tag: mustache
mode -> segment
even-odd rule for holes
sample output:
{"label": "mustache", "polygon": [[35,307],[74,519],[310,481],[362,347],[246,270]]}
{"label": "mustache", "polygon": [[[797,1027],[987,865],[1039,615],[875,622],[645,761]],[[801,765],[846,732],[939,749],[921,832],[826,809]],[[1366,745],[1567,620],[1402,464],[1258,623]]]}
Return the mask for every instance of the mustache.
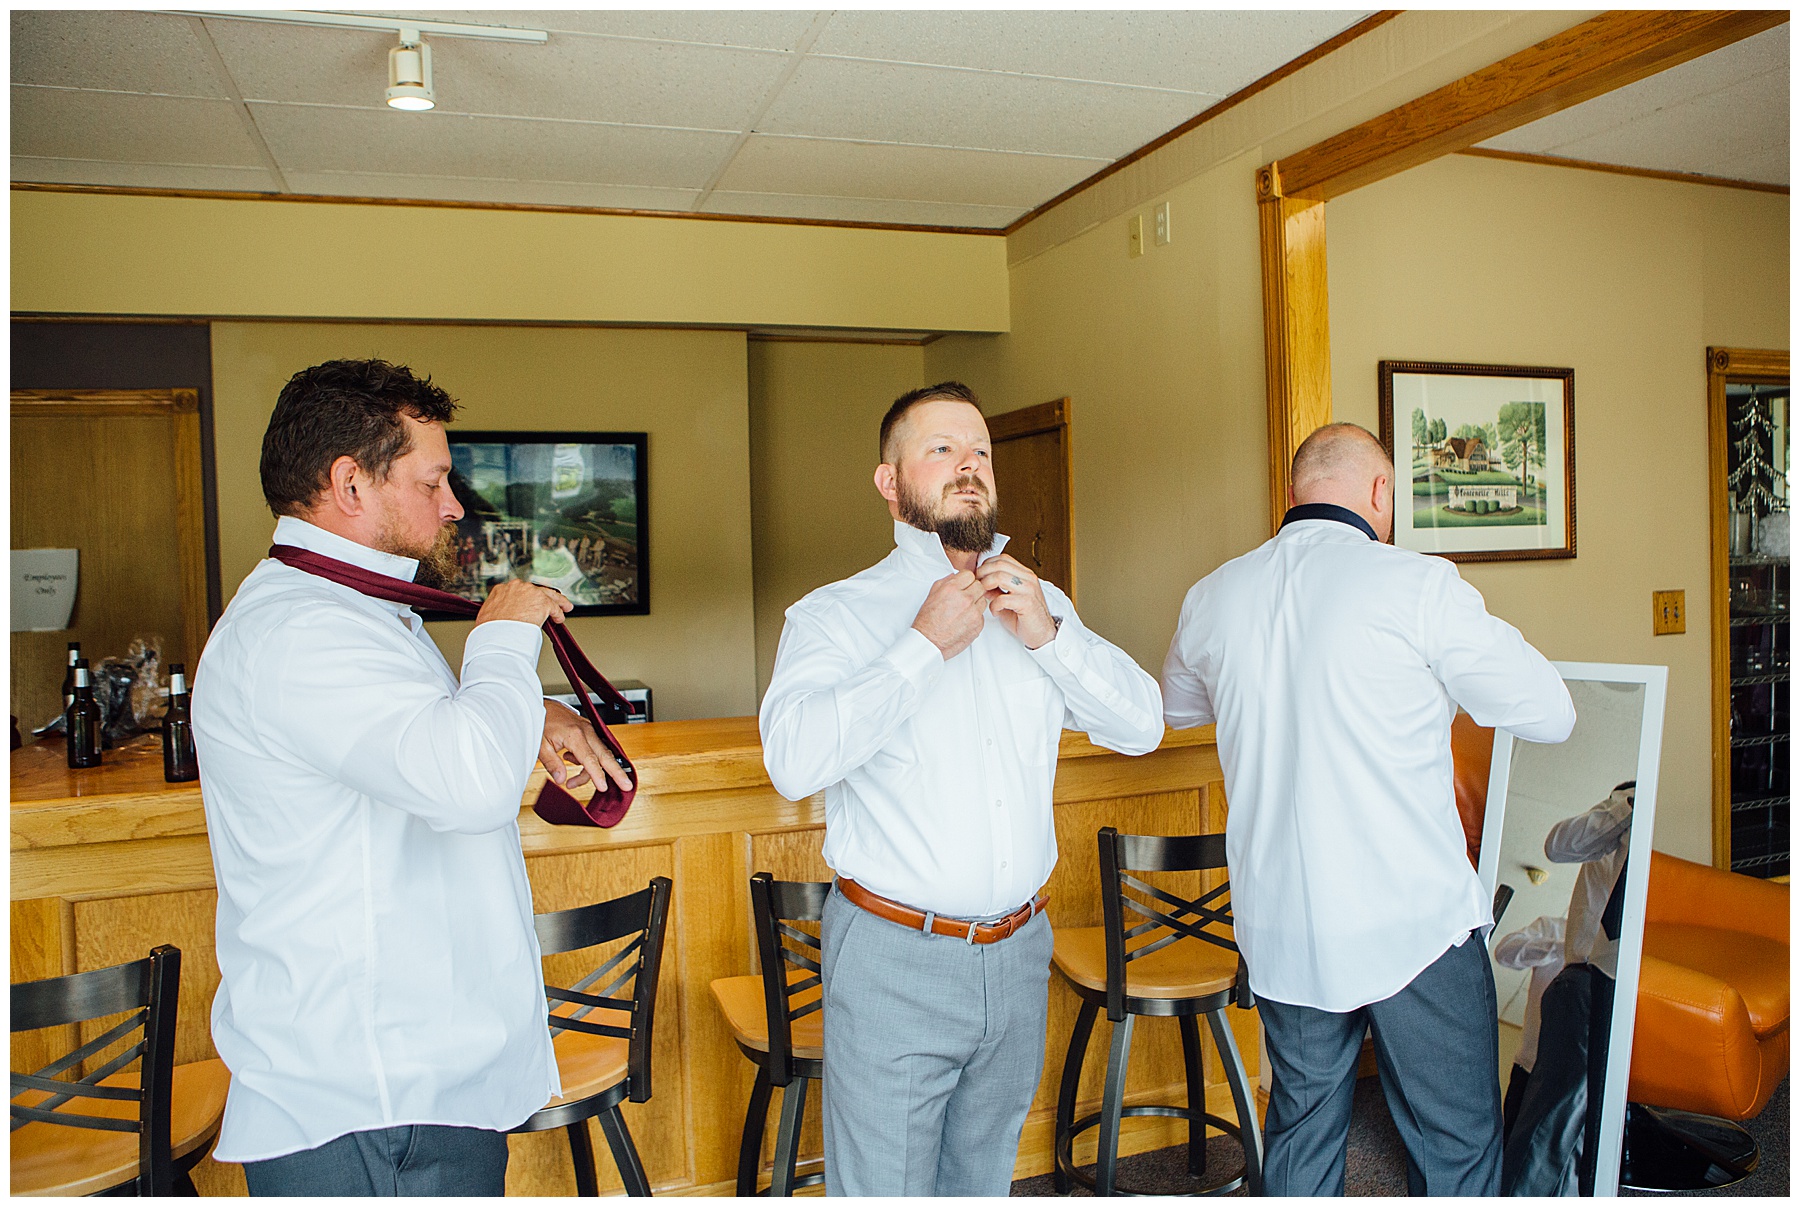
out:
{"label": "mustache", "polygon": [[947,498],[956,491],[967,489],[973,489],[986,498],[989,494],[989,490],[986,484],[978,477],[971,475],[964,475],[946,486],[943,491],[943,496]]}

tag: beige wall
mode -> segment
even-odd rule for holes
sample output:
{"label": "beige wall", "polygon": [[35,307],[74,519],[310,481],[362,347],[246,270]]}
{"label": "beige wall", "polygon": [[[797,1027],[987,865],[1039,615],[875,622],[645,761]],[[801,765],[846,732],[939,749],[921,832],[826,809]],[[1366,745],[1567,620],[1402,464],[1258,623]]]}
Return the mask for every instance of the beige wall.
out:
{"label": "beige wall", "polygon": [[1003,330],[1007,322],[1006,241],[995,236],[597,214],[574,214],[435,207],[12,192],[12,306],[15,311],[113,314],[806,326],[923,330]]}
{"label": "beige wall", "polygon": [[893,399],[923,383],[923,350],[917,345],[773,342],[752,340],[749,345],[750,470],[754,549],[756,689],[759,697],[769,681],[787,607],[815,588],[856,573],[884,557],[892,547],[892,522],[872,482],[879,424]]}
{"label": "beige wall", "polygon": [[[1453,155],[1333,201],[1327,212],[1334,416],[1377,429],[1377,360],[1402,359],[1574,367],[1578,556],[1573,560],[1467,565],[1461,571],[1499,614],[1553,659],[1667,664],[1670,678],[1656,833],[1657,848],[1703,862],[1711,859],[1708,480],[1704,349],[1709,345],[1788,347],[1788,197]],[[1659,589],[1685,589],[1689,612],[1685,635],[1651,637],[1650,593]]]}
{"label": "beige wall", "polygon": [[[283,323],[220,323],[213,326],[215,416],[222,579],[228,597],[266,550],[273,522],[261,496],[257,467],[262,434],[281,385],[298,369],[333,357],[381,356],[429,373],[464,404],[457,423],[472,429],[647,431],[650,463],[649,533],[652,612],[645,616],[579,618],[570,628],[609,678],[638,678],[653,686],[658,719],[740,715],[755,711],[755,677],[745,339],[741,333],[630,330]],[[429,626],[453,667],[459,665],[467,622]],[[539,670],[547,682],[561,682],[563,675],[546,647]]]}

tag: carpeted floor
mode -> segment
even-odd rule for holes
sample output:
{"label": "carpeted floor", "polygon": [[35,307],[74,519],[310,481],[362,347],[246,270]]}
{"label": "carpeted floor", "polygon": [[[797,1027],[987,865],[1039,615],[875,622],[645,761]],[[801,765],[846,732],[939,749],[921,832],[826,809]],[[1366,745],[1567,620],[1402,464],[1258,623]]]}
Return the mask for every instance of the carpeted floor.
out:
{"label": "carpeted floor", "polygon": [[[1376,1077],[1362,1079],[1356,1087],[1346,1177],[1347,1196],[1406,1196],[1405,1153],[1390,1117]],[[1119,1166],[1119,1184],[1155,1194],[1184,1194],[1209,1181],[1227,1180],[1242,1169],[1241,1153],[1232,1139],[1216,1135],[1208,1143],[1209,1178],[1191,1180],[1186,1173],[1186,1147],[1171,1147],[1121,1159]],[[1757,1196],[1789,1196],[1789,1082],[1785,1078],[1760,1116],[1745,1125],[1763,1146],[1758,1171],[1736,1186],[1703,1194]],[[1047,1196],[1055,1194],[1050,1174],[1014,1182],[1012,1196]],[[1090,1193],[1077,1188],[1077,1196]]]}

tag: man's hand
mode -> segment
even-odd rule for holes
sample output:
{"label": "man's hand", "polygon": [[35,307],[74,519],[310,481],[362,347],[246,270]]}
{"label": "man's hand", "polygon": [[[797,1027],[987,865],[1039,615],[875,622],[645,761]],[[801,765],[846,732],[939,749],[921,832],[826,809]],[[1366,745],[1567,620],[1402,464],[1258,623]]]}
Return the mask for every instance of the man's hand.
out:
{"label": "man's hand", "polygon": [[980,635],[985,620],[987,591],[970,571],[960,571],[934,583],[911,626],[934,643],[947,661],[965,649]]}
{"label": "man's hand", "polygon": [[1027,648],[1035,650],[1055,638],[1058,626],[1050,615],[1038,577],[1009,555],[1003,553],[985,561],[977,571],[978,582],[987,592],[988,607]]}
{"label": "man's hand", "polygon": [[564,616],[574,606],[568,598],[555,589],[510,579],[492,589],[479,611],[475,621],[476,625],[493,620],[520,620],[537,628],[550,618],[561,624]]}
{"label": "man's hand", "polygon": [[[597,783],[601,777],[610,777],[621,789],[628,790],[633,786],[630,778],[585,719],[571,709],[555,701],[545,700],[545,724],[539,759],[553,781],[567,789],[577,788],[591,781]],[[565,762],[565,751],[581,769],[570,779]]]}

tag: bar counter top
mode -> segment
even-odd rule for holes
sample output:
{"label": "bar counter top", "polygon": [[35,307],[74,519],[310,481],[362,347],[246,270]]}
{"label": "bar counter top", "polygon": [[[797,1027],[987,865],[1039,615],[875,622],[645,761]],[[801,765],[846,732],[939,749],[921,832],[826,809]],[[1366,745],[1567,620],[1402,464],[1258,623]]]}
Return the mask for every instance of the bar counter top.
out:
{"label": "bar counter top", "polygon": [[[200,781],[172,785],[163,779],[159,736],[145,733],[105,753],[100,768],[67,768],[64,745],[58,740],[38,742],[11,753],[12,850],[37,850],[89,843],[205,834]],[[756,717],[654,722],[616,727],[615,732],[638,773],[639,792],[627,817],[611,832],[628,841],[644,841],[690,833],[741,829],[744,822],[792,824],[815,819],[812,802],[786,803],[796,816],[774,819],[761,801],[754,819],[736,817],[719,797],[693,803],[706,809],[707,821],[696,831],[697,818],[659,808],[673,796],[761,788],[773,795],[763,764]],[[587,827],[550,827],[529,810],[547,776],[535,765],[521,805],[521,830],[527,850],[552,844],[555,829],[587,832]],[[1058,763],[1113,754],[1073,731],[1063,731]],[[1185,731],[1167,730],[1160,750],[1213,744],[1213,727]],[[585,799],[591,787],[575,793]]]}

